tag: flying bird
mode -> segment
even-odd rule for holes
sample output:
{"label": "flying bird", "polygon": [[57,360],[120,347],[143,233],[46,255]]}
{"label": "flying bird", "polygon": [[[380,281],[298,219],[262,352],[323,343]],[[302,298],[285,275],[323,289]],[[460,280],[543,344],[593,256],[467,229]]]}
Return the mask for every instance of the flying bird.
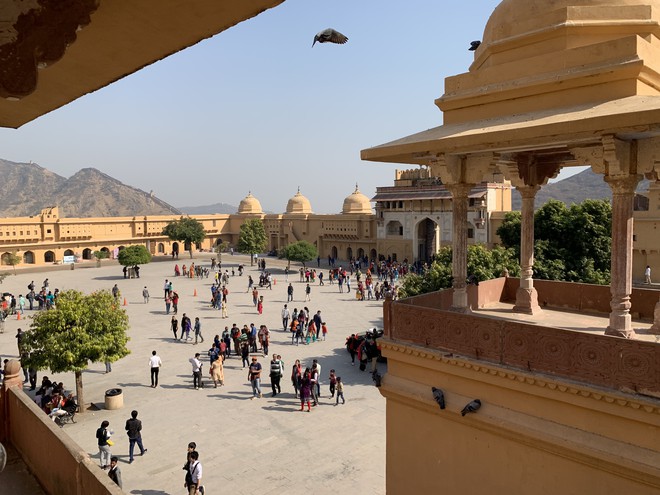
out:
{"label": "flying bird", "polygon": [[322,31],[315,35],[314,40],[312,48],[316,42],[323,43],[329,42],[339,44],[344,44],[349,40],[346,36],[331,28],[329,28]]}
{"label": "flying bird", "polygon": [[372,378],[375,383],[376,388],[381,386],[381,381],[382,377],[378,372],[377,370],[374,370],[372,374]]}
{"label": "flying bird", "polygon": [[470,42],[470,46],[469,51],[476,51],[481,44],[481,41],[477,40],[475,41]]}
{"label": "flying bird", "polygon": [[437,402],[440,407],[440,409],[445,409],[445,401],[444,394],[442,390],[435,387],[432,387],[433,396],[435,401]]}
{"label": "flying bird", "polygon": [[464,416],[468,413],[475,412],[481,407],[481,402],[478,398],[468,403],[462,410],[460,415]]}

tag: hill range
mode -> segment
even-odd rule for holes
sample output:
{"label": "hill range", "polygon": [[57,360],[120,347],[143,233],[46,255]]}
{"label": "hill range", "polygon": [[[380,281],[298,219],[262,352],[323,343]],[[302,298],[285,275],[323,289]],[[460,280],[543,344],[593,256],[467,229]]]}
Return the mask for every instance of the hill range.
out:
{"label": "hill range", "polygon": [[[37,215],[41,209],[52,206],[59,206],[61,215],[67,217],[92,217],[154,215],[208,214],[231,214],[239,210],[236,206],[220,203],[202,206],[175,207],[149,193],[125,184],[94,168],[83,168],[68,179],[58,175],[34,163],[19,163],[0,159],[0,175],[3,179],[0,183],[0,217],[13,217]],[[537,194],[535,205],[537,209],[551,199],[556,199],[567,204],[580,203],[586,199],[602,199],[611,200],[611,190],[601,177],[588,169],[566,179],[546,185]],[[519,211],[521,202],[519,193],[514,189],[512,196],[512,208]],[[648,181],[641,181],[637,191],[648,190]]]}

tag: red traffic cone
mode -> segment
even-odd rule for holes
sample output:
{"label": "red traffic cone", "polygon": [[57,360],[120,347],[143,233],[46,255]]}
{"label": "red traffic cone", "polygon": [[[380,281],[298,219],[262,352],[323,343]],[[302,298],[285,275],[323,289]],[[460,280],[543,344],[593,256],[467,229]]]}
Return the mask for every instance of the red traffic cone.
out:
{"label": "red traffic cone", "polygon": [[125,297],[123,300],[123,306],[127,306],[127,301]]}
{"label": "red traffic cone", "polygon": [[19,311],[17,314],[17,320],[21,320],[21,314]]}
{"label": "red traffic cone", "polygon": [[194,289],[193,297],[197,297],[197,291],[198,290]]}
{"label": "red traffic cone", "polygon": [[277,281],[276,279],[273,279],[273,285],[276,285]]}

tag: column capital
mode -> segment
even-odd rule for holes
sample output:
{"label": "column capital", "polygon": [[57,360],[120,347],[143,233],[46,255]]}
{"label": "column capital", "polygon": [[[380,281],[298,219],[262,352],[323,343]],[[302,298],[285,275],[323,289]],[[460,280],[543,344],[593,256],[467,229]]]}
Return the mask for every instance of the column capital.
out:
{"label": "column capital", "polygon": [[448,184],[445,184],[445,186],[451,193],[454,199],[467,197],[470,192],[475,186],[475,184],[467,183],[452,183]]}
{"label": "column capital", "polygon": [[534,199],[537,193],[541,187],[540,185],[525,185],[516,187],[523,199]]}
{"label": "column capital", "polygon": [[643,177],[641,174],[627,174],[625,175],[605,175],[604,179],[610,187],[614,195],[634,194],[637,185]]}

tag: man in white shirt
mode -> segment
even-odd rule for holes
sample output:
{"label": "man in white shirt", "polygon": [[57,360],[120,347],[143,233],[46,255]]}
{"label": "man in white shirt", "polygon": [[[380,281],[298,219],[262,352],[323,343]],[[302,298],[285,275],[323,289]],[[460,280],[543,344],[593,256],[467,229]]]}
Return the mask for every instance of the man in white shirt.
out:
{"label": "man in white shirt", "polygon": [[201,386],[201,380],[202,370],[201,372],[202,363],[199,359],[201,353],[196,353],[194,357],[190,359],[189,363],[190,362],[192,366],[193,378],[193,384],[195,389],[199,389]]}
{"label": "man in white shirt", "polygon": [[159,370],[162,365],[161,358],[157,355],[156,350],[152,351],[152,355],[149,360],[149,364],[151,372],[151,387],[155,389],[158,385],[158,380]]}
{"label": "man in white shirt", "polygon": [[205,490],[203,486],[201,486],[202,472],[202,466],[199,460],[199,455],[197,451],[192,451],[189,455],[190,460],[189,463],[189,469],[191,480],[191,482],[187,484],[187,487],[189,495],[195,495],[199,494],[204,495]]}
{"label": "man in white shirt", "polygon": [[289,317],[290,319],[290,313],[288,309],[287,304],[285,304],[283,309],[281,313],[283,326],[283,330],[285,333],[288,329]]}

